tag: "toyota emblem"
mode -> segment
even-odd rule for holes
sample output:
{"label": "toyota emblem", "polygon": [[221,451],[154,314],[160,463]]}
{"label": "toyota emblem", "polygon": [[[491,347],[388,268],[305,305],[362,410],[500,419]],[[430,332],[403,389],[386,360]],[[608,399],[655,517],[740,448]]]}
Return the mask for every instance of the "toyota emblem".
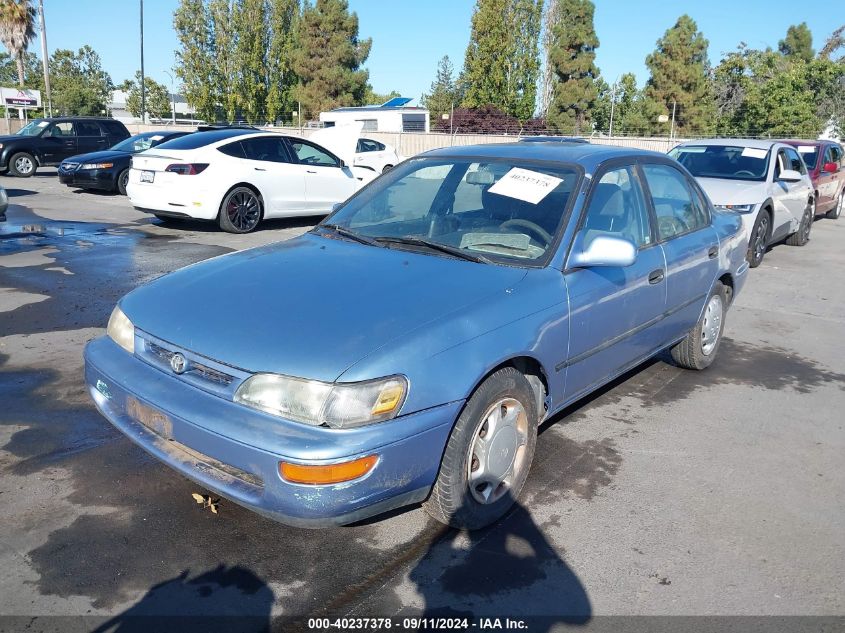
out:
{"label": "toyota emblem", "polygon": [[170,365],[174,373],[179,374],[184,373],[187,367],[188,363],[185,357],[180,353],[174,353],[170,359]]}

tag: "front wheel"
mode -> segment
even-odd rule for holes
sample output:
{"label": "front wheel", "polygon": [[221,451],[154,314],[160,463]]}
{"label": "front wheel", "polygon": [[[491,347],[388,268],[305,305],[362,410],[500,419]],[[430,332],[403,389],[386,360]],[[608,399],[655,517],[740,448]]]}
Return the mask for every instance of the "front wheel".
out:
{"label": "front wheel", "polygon": [[220,208],[218,220],[220,228],[227,232],[240,234],[252,232],[260,221],[262,214],[262,206],[259,198],[255,191],[247,187],[236,187],[225,196]]}
{"label": "front wheel", "polygon": [[535,450],[538,424],[537,399],[527,378],[515,368],[507,367],[498,371],[485,380],[470,398],[458,419],[447,443],[437,478],[429,498],[424,504],[425,510],[435,519],[453,527],[465,529],[478,529],[489,525],[504,515],[519,496],[527,477]]}
{"label": "front wheel", "polygon": [[26,152],[19,152],[12,156],[9,165],[9,170],[14,176],[21,177],[30,177],[35,174],[36,168],[36,162],[34,157],[30,154]]}
{"label": "front wheel", "polygon": [[757,218],[753,226],[749,243],[747,258],[750,268],[756,268],[762,263],[768,243],[770,220],[769,212],[763,208],[759,213]]}
{"label": "front wheel", "polygon": [[815,215],[815,202],[809,202],[802,217],[797,231],[789,236],[786,240],[786,244],[793,246],[804,246],[809,240],[811,230]]}
{"label": "front wheel", "polygon": [[826,217],[834,220],[839,218],[843,210],[843,206],[845,206],[845,187],[840,194],[838,198],[837,202],[833,209],[829,210],[826,214]]}
{"label": "front wheel", "polygon": [[723,284],[717,282],[707,301],[703,312],[696,326],[689,332],[685,338],[671,349],[671,355],[673,359],[679,366],[688,369],[702,370],[709,366],[715,358],[721,342],[728,303],[727,292]]}
{"label": "front wheel", "polygon": [[117,190],[120,195],[127,196],[127,187],[129,179],[129,169],[125,169],[118,175],[117,182]]}

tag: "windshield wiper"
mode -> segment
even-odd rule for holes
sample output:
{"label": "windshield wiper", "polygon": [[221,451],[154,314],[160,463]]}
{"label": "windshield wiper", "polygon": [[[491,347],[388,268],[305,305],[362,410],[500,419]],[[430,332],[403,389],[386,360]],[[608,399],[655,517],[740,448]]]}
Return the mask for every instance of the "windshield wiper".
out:
{"label": "windshield wiper", "polygon": [[335,224],[321,224],[314,228],[332,231],[342,236],[364,244],[381,248],[384,248],[384,246],[372,238],[362,235],[342,226]]}
{"label": "windshield wiper", "polygon": [[421,246],[447,254],[458,258],[477,263],[484,263],[489,264],[493,262],[484,256],[468,253],[466,250],[423,238],[406,236],[404,237],[379,237],[374,239],[379,242],[385,244],[404,244]]}

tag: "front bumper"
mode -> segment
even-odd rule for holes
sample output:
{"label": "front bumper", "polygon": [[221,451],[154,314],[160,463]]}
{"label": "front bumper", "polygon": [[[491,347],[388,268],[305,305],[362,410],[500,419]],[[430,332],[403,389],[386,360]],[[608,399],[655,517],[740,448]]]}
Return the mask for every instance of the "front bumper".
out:
{"label": "front bumper", "polygon": [[58,173],[59,181],[69,186],[90,189],[94,189],[110,191],[116,189],[116,179],[117,175],[108,170],[101,169],[65,171],[59,168]]}
{"label": "front bumper", "polygon": [[[421,501],[427,496],[436,477],[448,435],[463,403],[453,402],[384,423],[342,431],[310,426],[276,418],[197,388],[123,350],[106,336],[90,342],[85,350],[85,378],[90,393],[101,413],[117,428],[158,459],[204,487],[247,508],[284,523],[304,527],[319,527],[352,523],[396,507]],[[280,478],[279,461],[316,464],[344,461],[375,454],[380,458],[374,469],[362,478],[340,484],[320,486],[293,484]]]}

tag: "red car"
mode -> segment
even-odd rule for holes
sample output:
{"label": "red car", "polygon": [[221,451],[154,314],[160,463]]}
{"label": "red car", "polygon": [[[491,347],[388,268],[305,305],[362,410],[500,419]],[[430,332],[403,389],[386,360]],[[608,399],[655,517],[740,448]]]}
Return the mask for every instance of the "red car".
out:
{"label": "red car", "polygon": [[845,205],[845,151],[841,145],[833,141],[825,140],[810,141],[796,140],[786,140],[782,142],[795,146],[805,162],[815,190],[816,198],[816,215],[824,214],[831,219],[837,219],[841,214]]}

